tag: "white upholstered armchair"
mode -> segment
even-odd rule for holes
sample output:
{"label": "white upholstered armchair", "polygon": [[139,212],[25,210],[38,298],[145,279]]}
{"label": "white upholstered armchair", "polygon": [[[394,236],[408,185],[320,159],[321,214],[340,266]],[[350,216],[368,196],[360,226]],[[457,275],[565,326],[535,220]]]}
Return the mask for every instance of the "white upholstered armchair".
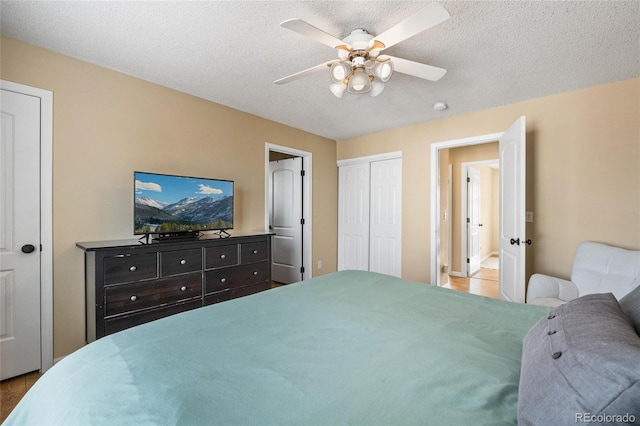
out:
{"label": "white upholstered armchair", "polygon": [[559,278],[541,274],[533,274],[529,281],[526,299],[527,303],[554,307],[576,298],[587,294],[611,292],[618,300],[624,296],[640,284],[640,250],[628,250],[599,243],[591,242],[584,242],[579,245],[574,258],[570,281]]}

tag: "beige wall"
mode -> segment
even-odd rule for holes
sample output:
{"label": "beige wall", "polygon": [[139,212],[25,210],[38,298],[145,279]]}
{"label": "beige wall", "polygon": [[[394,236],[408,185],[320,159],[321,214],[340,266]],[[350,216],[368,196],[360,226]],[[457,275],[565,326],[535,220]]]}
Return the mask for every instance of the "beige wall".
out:
{"label": "beige wall", "polygon": [[578,243],[584,240],[592,240],[640,250],[640,78],[624,81],[480,111],[359,137],[337,141],[337,156],[339,160],[394,151],[403,151],[403,278],[426,282],[430,281],[430,246],[433,232],[430,228],[430,145],[434,143],[504,131],[520,116],[527,116],[527,190],[526,209],[534,212],[534,222],[527,225],[527,238],[533,239],[533,245],[527,248],[527,273],[540,272],[569,277],[573,256]]}
{"label": "beige wall", "polygon": [[[594,240],[630,248],[640,248],[640,78],[429,122],[336,142],[4,37],[2,38],[0,78],[54,91],[54,357],[64,356],[84,344],[84,306],[83,255],[75,242],[131,237],[132,217],[131,171],[140,170],[235,179],[237,187],[237,226],[238,230],[264,230],[264,146],[267,142],[313,152],[313,276],[336,270],[337,230],[337,160],[401,150],[403,154],[403,278],[430,282],[430,143],[504,131],[519,115],[527,115],[527,209],[535,212],[535,222],[528,225],[527,236],[535,242],[527,251],[528,272],[543,272],[568,277],[575,247],[581,240]],[[316,270],[317,260],[323,260],[324,269]]]}
{"label": "beige wall", "polygon": [[[53,178],[54,286],[54,358],[66,355],[84,344],[85,325],[84,276],[83,252],[75,246],[75,242],[127,238],[132,238],[132,174],[134,170],[191,175],[236,180],[236,231],[264,231],[265,189],[265,142],[311,152],[313,156],[313,275],[336,271],[337,223],[337,173],[335,141],[330,140],[109,70],[3,37],[2,42],[0,75],[2,79],[53,91],[54,97]],[[316,271],[317,260],[323,260],[324,268]]]}

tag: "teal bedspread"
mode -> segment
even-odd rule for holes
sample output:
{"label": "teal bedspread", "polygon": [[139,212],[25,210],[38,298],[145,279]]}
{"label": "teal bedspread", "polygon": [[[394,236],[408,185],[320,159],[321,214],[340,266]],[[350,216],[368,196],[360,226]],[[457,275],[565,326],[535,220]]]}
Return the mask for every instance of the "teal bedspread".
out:
{"label": "teal bedspread", "polygon": [[484,298],[368,272],[344,271],[169,317],[99,339],[61,360],[39,379],[4,424],[112,425],[176,424],[195,425],[347,425],[466,425],[515,424],[522,341],[527,331],[547,310],[543,308]]}

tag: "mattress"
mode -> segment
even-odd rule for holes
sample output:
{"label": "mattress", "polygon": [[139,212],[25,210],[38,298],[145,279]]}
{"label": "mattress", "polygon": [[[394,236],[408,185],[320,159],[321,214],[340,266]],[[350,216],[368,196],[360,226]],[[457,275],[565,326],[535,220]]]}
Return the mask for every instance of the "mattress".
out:
{"label": "mattress", "polygon": [[146,424],[266,425],[413,424],[516,424],[518,389],[523,338],[532,325],[547,312],[547,308],[501,301],[363,271],[342,271],[168,317],[101,338],[62,359],[39,379],[7,419],[5,424],[141,425]]}

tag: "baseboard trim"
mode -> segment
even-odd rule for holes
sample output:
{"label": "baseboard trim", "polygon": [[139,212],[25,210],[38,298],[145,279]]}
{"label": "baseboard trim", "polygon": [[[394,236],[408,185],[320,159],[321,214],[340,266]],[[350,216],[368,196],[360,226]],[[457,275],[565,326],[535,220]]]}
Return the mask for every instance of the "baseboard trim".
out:
{"label": "baseboard trim", "polygon": [[490,253],[481,259],[481,263],[482,262],[491,257],[495,256],[499,256],[499,252],[495,252],[495,251]]}

